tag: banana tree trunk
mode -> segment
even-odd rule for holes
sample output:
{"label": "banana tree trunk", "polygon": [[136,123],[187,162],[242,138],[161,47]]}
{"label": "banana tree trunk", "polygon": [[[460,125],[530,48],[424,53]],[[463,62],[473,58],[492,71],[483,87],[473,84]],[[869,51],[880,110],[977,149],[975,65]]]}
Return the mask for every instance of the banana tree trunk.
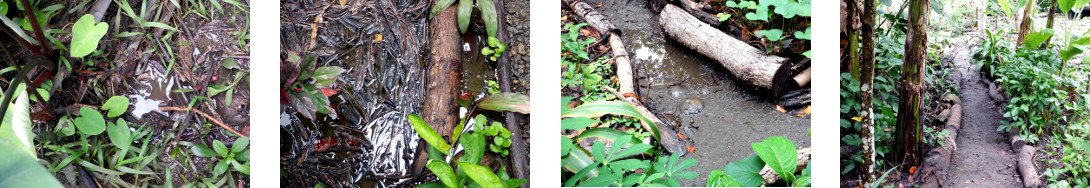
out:
{"label": "banana tree trunk", "polygon": [[899,92],[899,106],[894,144],[893,164],[905,164],[901,167],[906,169],[919,165],[921,153],[920,147],[921,131],[921,119],[920,114],[922,103],[924,66],[927,60],[926,47],[927,35],[926,31],[928,23],[930,8],[929,0],[911,0],[910,15],[908,21],[908,29],[905,47],[904,67],[902,71],[902,83]]}

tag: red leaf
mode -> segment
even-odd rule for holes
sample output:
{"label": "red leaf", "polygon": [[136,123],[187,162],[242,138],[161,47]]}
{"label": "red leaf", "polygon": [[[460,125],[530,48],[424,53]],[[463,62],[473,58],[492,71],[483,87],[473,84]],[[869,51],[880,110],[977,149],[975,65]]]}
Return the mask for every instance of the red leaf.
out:
{"label": "red leaf", "polygon": [[329,88],[318,88],[322,93],[324,96],[328,97],[334,95],[338,93],[337,91]]}
{"label": "red leaf", "polygon": [[328,149],[337,143],[337,139],[334,137],[329,137],[331,138],[327,138],[319,140],[319,142],[315,144],[314,152],[320,152]]}

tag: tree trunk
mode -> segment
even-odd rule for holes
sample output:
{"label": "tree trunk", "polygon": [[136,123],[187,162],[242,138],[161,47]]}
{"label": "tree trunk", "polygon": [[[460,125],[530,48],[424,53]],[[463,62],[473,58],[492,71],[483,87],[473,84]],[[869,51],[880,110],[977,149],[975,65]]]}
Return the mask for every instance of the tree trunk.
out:
{"label": "tree trunk", "polygon": [[874,52],[875,48],[874,34],[875,22],[875,9],[876,3],[872,0],[865,0],[863,5],[864,11],[862,18],[862,47],[861,51],[862,57],[862,64],[860,73],[861,83],[861,88],[860,92],[862,105],[861,116],[863,120],[861,136],[863,149],[863,179],[862,177],[864,187],[873,187],[872,184],[876,181],[875,170],[876,163],[875,162],[876,155],[875,148],[875,134],[873,102],[873,84],[874,76],[875,56]]}
{"label": "tree trunk", "polygon": [[[859,44],[859,38],[857,31],[854,27],[850,27],[846,30],[849,38],[848,50],[850,66],[850,73],[853,79],[860,79],[860,70]],[[854,0],[847,0],[847,4],[848,24],[856,22],[860,18],[856,16],[855,12],[858,8],[854,7],[858,5]]]}
{"label": "tree trunk", "polygon": [[[425,97],[421,116],[430,127],[437,132],[449,142],[455,125],[458,121],[458,105],[455,99],[457,96],[461,81],[461,51],[460,47],[461,41],[457,24],[457,8],[447,8],[431,20],[430,37],[433,41],[429,56],[431,57],[427,69],[427,80]],[[416,159],[414,163],[414,171],[418,176],[427,160],[427,142],[419,142]]]}
{"label": "tree trunk", "polygon": [[929,0],[911,0],[910,16],[908,20],[904,66],[902,70],[902,83],[900,89],[898,119],[896,128],[893,154],[894,158],[893,164],[903,164],[902,168],[907,169],[917,166],[920,161],[921,152],[919,143],[921,138],[920,131],[921,121],[920,112],[922,104],[923,80],[925,71],[924,66],[927,61],[926,45],[927,37],[926,31],[930,12]]}
{"label": "tree trunk", "polygon": [[666,5],[660,15],[660,22],[668,35],[679,42],[717,61],[740,79],[752,85],[767,89],[772,89],[775,72],[786,59],[781,57],[764,54],[764,52],[718,30],[706,24],[674,5]]}
{"label": "tree trunk", "polygon": [[1035,148],[1029,145],[1023,140],[1020,137],[1017,130],[1012,130],[1009,135],[1011,139],[1011,147],[1018,153],[1017,158],[1017,166],[1020,174],[1023,179],[1023,183],[1025,187],[1038,187],[1041,183],[1037,171],[1033,162],[1033,157],[1035,153]]}
{"label": "tree trunk", "polygon": [[[1052,0],[1049,7],[1047,22],[1046,27],[1048,29],[1053,29],[1054,17],[1056,13],[1056,9],[1057,5],[1056,6],[1057,1],[1056,0]],[[1045,49],[1050,45],[1052,36],[1050,36],[1045,40],[1044,44],[1038,49]]]}
{"label": "tree trunk", "polygon": [[1035,0],[1028,0],[1026,7],[1024,10],[1023,17],[1021,21],[1020,29],[1019,34],[1017,40],[1017,45],[1022,46],[1026,36],[1032,32],[1032,16],[1035,9]]}

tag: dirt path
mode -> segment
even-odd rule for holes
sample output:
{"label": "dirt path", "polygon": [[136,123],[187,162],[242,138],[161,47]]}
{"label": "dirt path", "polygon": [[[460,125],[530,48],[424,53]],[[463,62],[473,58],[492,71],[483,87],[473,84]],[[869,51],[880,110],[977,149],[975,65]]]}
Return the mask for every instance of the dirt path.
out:
{"label": "dirt path", "polygon": [[1023,187],[1014,175],[1016,167],[1015,155],[1007,142],[1008,138],[996,131],[1002,117],[999,107],[994,105],[988,93],[989,88],[977,69],[970,69],[971,50],[959,46],[956,52],[955,62],[963,76],[961,83],[960,94],[964,111],[962,128],[957,139],[957,148],[954,153],[950,173],[943,185],[947,187]]}

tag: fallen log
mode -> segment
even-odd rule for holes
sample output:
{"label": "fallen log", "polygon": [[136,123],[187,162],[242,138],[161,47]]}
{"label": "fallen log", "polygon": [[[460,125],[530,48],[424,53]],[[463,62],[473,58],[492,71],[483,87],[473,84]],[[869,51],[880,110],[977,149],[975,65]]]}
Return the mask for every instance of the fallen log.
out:
{"label": "fallen log", "polygon": [[[512,169],[511,173],[514,173],[515,178],[522,179],[530,179],[528,165],[529,165],[527,147],[522,135],[521,124],[522,114],[511,112],[504,112],[505,122],[505,127],[513,134],[510,138],[512,143],[509,149],[511,155],[510,160]],[[500,82],[500,90],[503,92],[513,92],[511,77],[512,79],[510,60],[510,53],[503,53],[498,60],[498,74]],[[506,22],[503,0],[496,0],[492,2],[497,11],[498,29],[496,36],[499,41],[503,41],[509,44],[513,42],[506,40],[506,30],[504,26]],[[524,184],[519,187],[527,188],[529,184]]]}
{"label": "fallen log", "polygon": [[694,16],[699,18],[702,21],[714,27],[719,27],[721,23],[716,16],[709,13],[702,11],[708,8],[708,5],[695,2],[691,0],[676,0],[682,5],[681,7],[683,8]]}
{"label": "fallen log", "polygon": [[943,114],[950,114],[945,124],[944,130],[951,134],[943,139],[942,147],[933,148],[929,151],[927,156],[919,169],[918,175],[922,178],[922,187],[940,187],[945,179],[948,175],[946,172],[951,165],[950,163],[953,153],[956,149],[956,139],[959,133],[962,117],[962,108],[960,99],[952,94],[945,95],[945,100],[952,103],[949,109],[945,110]]}
{"label": "fallen log", "polygon": [[1016,130],[1011,130],[1009,134],[1011,138],[1011,147],[1017,154],[1017,164],[1018,170],[1022,178],[1022,181],[1025,187],[1037,187],[1041,185],[1037,171],[1033,162],[1033,157],[1035,154],[1036,149],[1029,145],[1028,146],[1024,140],[1022,140]]}
{"label": "fallen log", "polygon": [[[456,18],[457,8],[447,8],[432,19],[430,25],[429,33],[432,40],[432,47],[429,55],[430,59],[427,69],[427,80],[424,102],[421,116],[430,127],[437,132],[449,142],[453,130],[458,121],[458,105],[455,99],[457,96],[461,81],[461,60],[460,37]],[[427,142],[419,142],[413,167],[414,175],[420,176],[427,159]]]}
{"label": "fallen log", "polygon": [[660,22],[668,35],[679,42],[717,61],[740,79],[752,85],[767,89],[773,89],[773,78],[785,75],[776,75],[776,70],[788,59],[766,54],[762,51],[717,29],[701,21],[674,5],[666,5],[660,14]]}
{"label": "fallen log", "polygon": [[[797,151],[798,159],[796,167],[796,173],[806,168],[806,166],[809,162],[811,157],[811,148],[802,148]],[[781,177],[773,170],[769,167],[771,166],[765,165],[759,173],[762,176],[764,185],[768,185],[772,184],[781,179]]]}
{"label": "fallen log", "polygon": [[686,146],[673,129],[652,113],[639,101],[634,92],[633,71],[632,65],[627,52],[624,47],[620,32],[603,16],[595,11],[592,6],[581,1],[575,0],[564,0],[565,3],[580,17],[590,25],[598,30],[602,36],[609,36],[609,43],[611,50],[611,54],[614,59],[614,63],[617,81],[619,86],[617,90],[607,87],[606,90],[614,94],[620,99],[636,108],[643,115],[653,122],[641,122],[642,129],[649,131],[654,130],[651,126],[655,126],[659,132],[659,142],[669,153],[682,155],[686,154]]}

